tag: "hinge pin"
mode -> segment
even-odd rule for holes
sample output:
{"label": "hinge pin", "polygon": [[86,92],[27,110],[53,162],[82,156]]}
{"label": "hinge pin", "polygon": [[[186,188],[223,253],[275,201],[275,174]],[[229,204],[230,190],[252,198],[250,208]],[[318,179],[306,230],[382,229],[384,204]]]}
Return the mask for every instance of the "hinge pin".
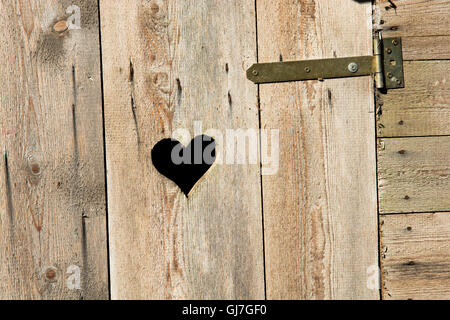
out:
{"label": "hinge pin", "polygon": [[384,88],[383,67],[383,60],[382,43],[379,37],[379,35],[376,35],[373,40],[375,63],[375,71],[374,75],[376,87],[379,89]]}

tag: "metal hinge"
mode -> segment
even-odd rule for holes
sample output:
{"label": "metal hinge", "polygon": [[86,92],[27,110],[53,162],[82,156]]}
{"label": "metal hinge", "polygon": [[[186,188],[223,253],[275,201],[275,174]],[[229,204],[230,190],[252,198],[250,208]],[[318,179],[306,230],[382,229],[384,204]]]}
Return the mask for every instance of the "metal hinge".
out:
{"label": "metal hinge", "polygon": [[311,60],[268,63],[258,63],[251,66],[247,71],[247,78],[256,84],[284,82],[308,80],[365,76],[370,75],[374,75],[376,87],[380,89],[384,88],[387,89],[404,88],[404,82],[402,48],[401,38],[382,38],[376,36],[374,39],[374,56],[363,56],[342,58]]}

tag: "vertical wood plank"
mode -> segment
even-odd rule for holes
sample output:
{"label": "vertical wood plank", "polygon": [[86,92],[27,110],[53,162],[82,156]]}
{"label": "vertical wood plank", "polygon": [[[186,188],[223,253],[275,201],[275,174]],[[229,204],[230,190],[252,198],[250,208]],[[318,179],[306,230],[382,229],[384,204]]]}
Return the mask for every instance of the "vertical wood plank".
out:
{"label": "vertical wood plank", "polygon": [[153,146],[161,139],[171,137],[173,129],[187,128],[192,136],[194,121],[202,121],[203,129],[216,128],[224,133],[227,128],[258,128],[257,88],[245,78],[245,69],[256,61],[255,14],[253,1],[186,0],[134,1],[121,1],[121,5],[109,0],[101,0],[100,4],[104,74],[106,137],[111,260],[111,290],[113,299],[264,299],[264,280],[262,242],[261,195],[258,165],[215,165],[187,199],[174,183],[158,173],[152,164],[150,153]]}
{"label": "vertical wood plank", "polygon": [[[263,207],[265,227],[267,293],[268,299],[379,299],[379,291],[367,288],[367,268],[378,265],[375,139],[373,91],[373,83],[370,77],[357,78],[260,85],[262,128],[280,129],[280,169],[277,175],[263,177]],[[317,0],[283,1],[257,0],[259,62],[286,60],[341,57],[372,54],[371,38],[371,2],[358,2],[350,0]]]}
{"label": "vertical wood plank", "polygon": [[[104,168],[98,23],[98,3],[93,0],[74,0],[68,1],[46,0],[19,0],[0,2],[0,54],[2,58],[0,64],[0,211],[0,299],[103,299],[108,297],[107,251],[106,238]],[[67,30],[63,23],[71,15],[65,12],[70,5],[79,6],[81,17],[81,30]]]}

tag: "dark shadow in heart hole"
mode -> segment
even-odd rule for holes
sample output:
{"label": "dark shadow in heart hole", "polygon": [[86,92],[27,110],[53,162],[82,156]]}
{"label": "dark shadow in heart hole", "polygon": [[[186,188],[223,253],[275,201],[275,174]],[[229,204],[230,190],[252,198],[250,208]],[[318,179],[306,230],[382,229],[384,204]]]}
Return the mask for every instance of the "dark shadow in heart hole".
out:
{"label": "dark shadow in heart hole", "polygon": [[151,152],[152,162],[156,169],[163,175],[176,183],[187,197],[192,189],[199,180],[208,170],[212,165],[216,159],[216,152],[215,150],[216,144],[213,138],[206,135],[201,135],[194,138],[186,148],[178,141],[171,139],[163,139],[154,146]]}

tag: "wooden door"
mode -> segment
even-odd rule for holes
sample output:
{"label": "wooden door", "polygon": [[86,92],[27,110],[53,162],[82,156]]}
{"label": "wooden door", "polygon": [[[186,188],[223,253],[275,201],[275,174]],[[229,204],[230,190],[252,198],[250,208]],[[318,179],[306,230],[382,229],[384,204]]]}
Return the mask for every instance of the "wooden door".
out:
{"label": "wooden door", "polygon": [[[0,299],[351,299],[428,298],[448,296],[449,226],[448,109],[448,0],[430,1],[282,0],[121,0],[20,0],[0,3],[0,54],[0,250]],[[253,63],[373,55],[372,32],[403,37],[405,65],[405,89],[375,92],[372,76],[257,85],[246,79],[246,71]],[[240,147],[235,135],[243,135],[245,159],[217,159],[188,195],[156,169],[151,151],[159,141],[172,137],[175,132],[186,134],[178,139],[186,145],[197,135],[214,136],[217,151]],[[271,154],[272,170],[267,170],[264,158]]]}
{"label": "wooden door", "polygon": [[[379,292],[367,288],[367,269],[378,264],[374,107],[372,78],[255,86],[246,79],[245,70],[254,62],[284,59],[339,57],[371,54],[371,4],[352,1],[204,1],[128,1],[120,7],[110,1],[100,1],[105,88],[105,113],[112,298],[174,298],[281,299],[379,298]],[[188,198],[170,181],[159,174],[152,165],[148,150],[159,140],[169,136],[176,128],[187,128],[192,131],[195,121],[201,121],[206,128],[228,129],[253,128],[275,129],[280,131],[280,169],[275,175],[262,176],[259,165],[220,165],[213,167],[197,189]]]}

